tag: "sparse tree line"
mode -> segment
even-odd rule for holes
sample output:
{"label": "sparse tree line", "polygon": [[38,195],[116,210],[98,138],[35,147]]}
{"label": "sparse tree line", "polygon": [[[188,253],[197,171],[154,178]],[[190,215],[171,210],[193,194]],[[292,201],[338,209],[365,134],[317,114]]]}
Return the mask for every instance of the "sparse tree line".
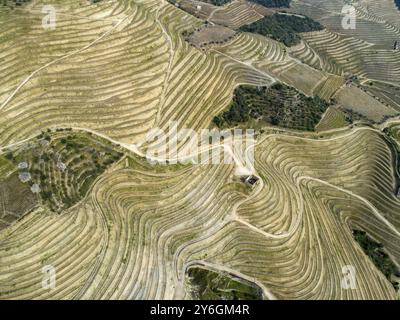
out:
{"label": "sparse tree line", "polygon": [[[187,30],[182,31],[182,35],[184,38],[191,46],[196,47],[202,48],[211,45],[221,45],[230,41],[235,38],[238,34],[239,33],[234,33],[230,35],[223,38],[206,41],[199,43],[195,43],[195,41],[192,41],[191,37],[196,33],[194,32],[199,32],[203,29],[199,28],[196,29],[191,31]],[[209,26],[206,22],[205,27],[206,28]]]}

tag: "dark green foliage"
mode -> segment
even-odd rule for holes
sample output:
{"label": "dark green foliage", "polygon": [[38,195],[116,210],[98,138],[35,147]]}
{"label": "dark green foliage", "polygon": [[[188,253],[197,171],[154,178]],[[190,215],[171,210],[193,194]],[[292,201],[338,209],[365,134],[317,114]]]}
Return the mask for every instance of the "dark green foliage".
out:
{"label": "dark green foliage", "polygon": [[374,264],[385,276],[392,284],[397,291],[398,289],[398,283],[391,280],[391,276],[396,274],[400,271],[385,252],[381,243],[376,242],[369,237],[364,231],[357,230],[353,230],[353,234],[354,238],[358,243],[361,247],[367,256],[371,259]]}
{"label": "dark green foliage", "polygon": [[[266,7],[284,7],[289,8],[290,6],[291,0],[250,0],[248,1],[253,2],[262,5]],[[228,3],[232,2],[232,0],[201,0],[204,2],[212,4],[216,6],[222,6]]]}
{"label": "dark green foliage", "polygon": [[222,6],[232,1],[230,0],[202,0],[205,2],[212,4],[216,6]]}
{"label": "dark green foliage", "polygon": [[251,2],[257,3],[266,7],[284,7],[289,8],[290,6],[291,0],[248,0]]}
{"label": "dark green foliage", "polygon": [[13,153],[11,152],[7,152],[5,156],[5,158],[9,160],[13,160]]}
{"label": "dark green foliage", "polygon": [[315,21],[310,18],[276,13],[276,14],[266,17],[251,24],[240,27],[240,31],[255,33],[270,37],[278,41],[282,42],[287,46],[291,46],[300,43],[301,39],[297,33],[315,31],[325,29],[320,23]]}
{"label": "dark green foliage", "polygon": [[37,137],[38,140],[45,140],[49,142],[51,141],[51,138],[49,134],[47,134],[51,132],[52,131],[47,131],[47,133],[45,132],[43,132],[38,136]]}
{"label": "dark green foliage", "polygon": [[328,103],[318,97],[307,97],[294,88],[278,83],[269,88],[265,87],[241,86],[235,89],[233,101],[229,109],[218,116],[214,118],[213,122],[219,127],[230,127],[245,123],[252,119],[259,122],[287,128],[312,131],[321,119],[322,115],[328,107]]}
{"label": "dark green foliage", "polygon": [[228,275],[211,271],[203,268],[190,268],[188,272],[191,282],[195,289],[194,288],[193,296],[200,300],[262,300],[262,290],[257,286],[246,281],[239,281]]}
{"label": "dark green foliage", "polygon": [[43,200],[46,201],[52,200],[51,199],[52,193],[49,191],[43,191],[41,194]]}
{"label": "dark green foliage", "polygon": [[27,3],[31,2],[31,0],[2,0],[1,2],[3,6],[7,6],[12,8],[17,7],[19,7]]}

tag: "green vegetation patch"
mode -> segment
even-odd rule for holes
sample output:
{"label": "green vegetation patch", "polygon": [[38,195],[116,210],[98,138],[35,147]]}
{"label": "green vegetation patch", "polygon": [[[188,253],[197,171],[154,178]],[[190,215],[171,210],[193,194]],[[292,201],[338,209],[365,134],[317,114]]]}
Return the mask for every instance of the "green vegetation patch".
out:
{"label": "green vegetation patch", "polygon": [[19,178],[31,187],[31,192],[39,195],[44,205],[54,212],[60,212],[71,207],[80,201],[86,194],[95,180],[111,165],[120,159],[123,154],[114,150],[112,145],[107,142],[94,138],[91,134],[75,133],[69,131],[57,130],[58,132],[53,134],[50,132],[42,133],[35,141],[31,141],[15,151],[6,153],[6,158],[12,162],[18,172]]}
{"label": "green vegetation patch", "polygon": [[395,170],[395,176],[394,174],[396,184],[395,189],[395,194],[400,200],[400,127],[398,126],[395,126],[391,127],[387,127],[383,129],[383,133],[384,132],[387,139],[388,144],[392,152],[393,166]]}
{"label": "green vegetation patch", "polygon": [[4,6],[7,6],[11,8],[18,7],[22,6],[32,1],[30,0],[0,0],[0,4]]}
{"label": "green vegetation patch", "polygon": [[188,268],[188,275],[193,288],[192,294],[195,299],[204,300],[259,300],[263,299],[262,290],[257,285],[241,279],[240,280],[224,273],[215,272],[199,267]]}
{"label": "green vegetation patch", "polygon": [[392,276],[398,275],[399,271],[397,267],[390,258],[383,250],[383,245],[373,240],[363,231],[357,230],[353,230],[353,236],[365,253],[372,261],[374,264],[385,276],[392,284],[396,291],[399,289],[399,283],[392,280]]}
{"label": "green vegetation patch", "polygon": [[253,2],[262,5],[266,7],[273,7],[271,8],[280,7],[284,7],[289,8],[290,6],[291,0],[250,0],[248,1]]}
{"label": "green vegetation patch", "polygon": [[215,117],[213,121],[219,128],[236,126],[254,120],[263,124],[268,124],[288,128],[300,130],[314,131],[322,116],[330,104],[318,97],[307,97],[294,88],[279,83],[269,87],[240,86],[235,90],[233,101],[228,110]]}
{"label": "green vegetation patch", "polygon": [[[257,3],[266,7],[275,8],[280,7],[284,7],[289,8],[290,6],[291,0],[249,0],[249,2]],[[203,2],[209,3],[216,6],[222,6],[228,3],[232,2],[232,0],[203,0]]]}
{"label": "green vegetation patch", "polygon": [[209,3],[216,6],[222,6],[226,4],[231,2],[233,0],[203,0],[203,2]]}
{"label": "green vegetation patch", "polygon": [[284,43],[287,46],[292,46],[300,43],[301,39],[298,33],[322,30],[325,28],[318,22],[311,19],[312,18],[288,14],[280,14],[276,13],[270,16],[267,16],[262,19],[248,25],[242,26],[240,29],[241,31],[255,33],[263,35]]}

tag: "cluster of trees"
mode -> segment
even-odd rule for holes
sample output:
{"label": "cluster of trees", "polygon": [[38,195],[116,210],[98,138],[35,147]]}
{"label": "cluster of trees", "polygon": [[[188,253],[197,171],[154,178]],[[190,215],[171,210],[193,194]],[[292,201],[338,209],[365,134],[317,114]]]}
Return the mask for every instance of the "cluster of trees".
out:
{"label": "cluster of trees", "polygon": [[318,97],[307,97],[293,88],[279,83],[269,87],[240,86],[235,90],[233,100],[229,109],[218,116],[214,117],[213,121],[219,128],[236,126],[247,122],[252,119],[267,124],[294,129],[302,130],[313,131],[320,120],[323,114],[330,104]]}
{"label": "cluster of trees", "polygon": [[[43,185],[44,189],[54,192],[52,199],[46,199],[51,209],[56,212],[62,209],[69,208],[85,196],[85,195],[96,178],[106,170],[108,166],[121,158],[124,154],[114,151],[107,151],[102,148],[98,149],[94,147],[90,147],[90,140],[73,134],[64,137],[59,140],[60,145],[55,148],[61,152],[73,170],[69,172],[69,178],[68,183],[63,183],[62,186],[48,186],[45,182]],[[66,188],[67,184],[73,191],[69,193]],[[65,179],[65,174],[62,172],[62,179]],[[57,198],[55,202],[53,198]]]}
{"label": "cluster of trees", "polygon": [[67,151],[74,150],[74,152],[78,153],[79,152],[85,147],[82,143],[79,143],[77,137],[74,135],[68,135],[67,137],[63,138],[60,139],[61,144],[65,145],[65,147]]}
{"label": "cluster of trees", "polygon": [[249,0],[252,2],[257,3],[266,7],[284,7],[289,8],[290,6],[291,0]]}
{"label": "cluster of trees", "polygon": [[266,17],[251,24],[240,27],[240,31],[255,33],[270,37],[278,41],[282,42],[287,46],[297,45],[301,40],[301,39],[298,33],[322,30],[325,28],[320,23],[308,17],[302,17],[293,15],[276,13]]}
{"label": "cluster of trees", "polygon": [[[82,199],[90,188],[97,177],[103,173],[111,165],[121,159],[123,153],[119,152],[108,146],[93,140],[87,136],[74,134],[69,134],[62,137],[50,138],[51,129],[43,132],[37,137],[38,140],[45,139],[49,141],[49,145],[44,148],[40,144],[36,144],[37,147],[32,148],[22,156],[14,156],[10,150],[5,156],[16,164],[22,160],[27,160],[31,165],[32,182],[34,181],[40,185],[42,201],[53,211],[57,212],[70,207]],[[58,160],[68,164],[69,169],[68,174],[63,171],[58,172]],[[73,130],[68,128],[66,129],[57,129],[56,132],[69,132]]]}
{"label": "cluster of trees", "polygon": [[30,2],[32,0],[2,0],[3,7],[4,6],[11,6],[9,7],[21,6],[26,3]]}
{"label": "cluster of trees", "polygon": [[[290,6],[291,0],[250,0],[250,2],[253,2],[262,5],[266,7],[284,7],[288,8]],[[205,2],[212,4],[216,6],[222,6],[232,1],[233,0],[202,0]]]}
{"label": "cluster of trees", "polygon": [[[274,8],[282,7],[289,8],[292,0],[248,0],[251,2],[259,4],[265,6],[265,7]],[[222,6],[230,2],[232,2],[232,0],[201,0],[204,2],[217,6]],[[175,5],[176,1],[178,0],[167,0],[171,3]],[[101,0],[91,0],[96,2]]]}
{"label": "cluster of trees", "polygon": [[12,152],[10,151],[8,151],[5,156],[6,159],[10,161],[13,161],[14,160],[14,156]]}
{"label": "cluster of trees", "polygon": [[220,273],[201,268],[190,268],[187,272],[193,287],[192,294],[195,299],[204,300],[262,300],[262,290],[255,284],[245,281],[238,281],[230,277],[228,274]]}
{"label": "cluster of trees", "polygon": [[45,140],[49,142],[51,141],[51,138],[49,134],[51,131],[52,130],[48,130],[47,132],[42,131],[40,135],[37,136],[37,139],[40,140]]}
{"label": "cluster of trees", "polygon": [[212,4],[216,6],[222,6],[232,1],[233,0],[205,0],[203,1],[211,4]]}
{"label": "cluster of trees", "polygon": [[363,231],[357,230],[353,230],[353,234],[354,238],[358,243],[361,247],[365,253],[372,261],[375,265],[385,276],[392,284],[395,289],[398,290],[399,284],[391,280],[391,275],[399,276],[399,271],[397,267],[386,253],[384,249],[382,244],[374,241]]}

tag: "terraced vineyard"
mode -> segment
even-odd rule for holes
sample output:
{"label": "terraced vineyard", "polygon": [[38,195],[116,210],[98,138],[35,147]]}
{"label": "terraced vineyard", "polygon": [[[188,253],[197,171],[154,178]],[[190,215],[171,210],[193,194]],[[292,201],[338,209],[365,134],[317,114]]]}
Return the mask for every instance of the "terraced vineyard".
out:
{"label": "terraced vineyard", "polygon": [[[57,19],[55,29],[42,29],[44,0],[35,0],[19,6],[0,6],[0,217],[0,299],[398,299],[400,275],[400,82],[400,52],[387,47],[400,33],[400,11],[394,11],[394,1],[382,0],[381,7],[371,0],[358,1],[354,4],[360,19],[358,29],[341,31],[342,1],[305,0],[292,2],[286,14],[304,15],[322,23],[324,30],[299,34],[300,43],[290,48],[266,35],[236,31],[240,28],[284,9],[262,7],[262,1],[205,2],[188,0],[171,3],[165,0],[53,1]],[[219,125],[227,135],[235,129],[255,129],[254,137],[248,133],[216,140],[187,153],[187,140]],[[187,36],[205,28],[227,28],[228,39],[198,48],[187,41]],[[154,130],[167,141],[177,141],[176,156],[146,157],[148,151],[163,140],[149,139]],[[235,160],[197,165],[195,157],[211,154]],[[227,116],[237,105],[248,116],[247,121],[230,121]],[[47,287],[45,270],[54,270],[53,284]],[[220,115],[224,123],[214,121]],[[177,133],[170,129],[175,122]]]}
{"label": "terraced vineyard", "polygon": [[346,118],[346,115],[340,110],[334,107],[329,107],[326,111],[322,117],[322,118],[315,128],[318,131],[325,131],[338,128],[344,127],[349,124],[349,122]]}
{"label": "terraced vineyard", "polygon": [[168,0],[168,1],[181,9],[198,18],[206,20],[212,24],[216,24],[228,27],[233,29],[237,29],[244,25],[249,24],[261,19],[267,15],[271,15],[273,11],[252,1],[241,0],[229,1],[219,6],[211,1],[179,0]]}

